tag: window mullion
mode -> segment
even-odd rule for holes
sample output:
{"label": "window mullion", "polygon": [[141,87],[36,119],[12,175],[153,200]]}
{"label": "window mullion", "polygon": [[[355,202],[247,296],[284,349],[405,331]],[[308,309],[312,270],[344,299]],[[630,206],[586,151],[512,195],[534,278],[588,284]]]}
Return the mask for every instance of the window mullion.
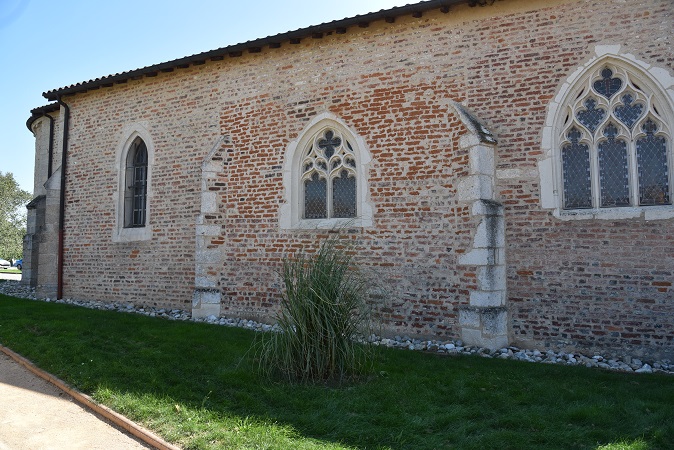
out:
{"label": "window mullion", "polygon": [[306,190],[304,178],[303,178],[302,173],[299,179],[299,185],[297,188],[299,196],[299,209],[301,219],[306,217],[306,194],[305,190]]}
{"label": "window mullion", "polygon": [[326,197],[327,195],[326,204],[326,208],[327,218],[330,219],[334,217],[333,208],[332,194],[333,190],[333,181],[328,170],[327,176],[327,180]]}
{"label": "window mullion", "polygon": [[670,200],[669,204],[674,204],[674,152],[671,146],[674,146],[674,142],[672,142],[671,136],[668,136],[667,145],[668,143],[667,150],[668,171],[669,181],[669,188]]}
{"label": "window mullion", "polygon": [[590,146],[590,170],[591,186],[592,208],[597,209],[601,207],[601,201],[600,174],[598,156],[598,145],[594,137]]}
{"label": "window mullion", "polygon": [[638,166],[636,150],[636,139],[630,139],[628,144],[629,154],[629,184],[631,204],[630,206],[640,206],[639,197],[639,185]]}

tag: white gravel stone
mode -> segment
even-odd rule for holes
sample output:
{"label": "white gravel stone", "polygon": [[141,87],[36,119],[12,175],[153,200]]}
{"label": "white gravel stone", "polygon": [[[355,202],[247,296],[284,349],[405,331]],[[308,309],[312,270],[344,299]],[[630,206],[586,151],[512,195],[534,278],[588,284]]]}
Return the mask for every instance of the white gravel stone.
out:
{"label": "white gravel stone", "polygon": [[653,368],[648,364],[644,364],[643,366],[635,371],[637,373],[651,373],[653,372]]}

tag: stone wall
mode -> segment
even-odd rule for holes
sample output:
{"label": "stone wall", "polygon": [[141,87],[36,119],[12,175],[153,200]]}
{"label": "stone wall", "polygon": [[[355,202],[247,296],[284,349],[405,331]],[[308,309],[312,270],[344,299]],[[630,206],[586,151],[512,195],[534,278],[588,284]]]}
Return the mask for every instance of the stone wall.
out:
{"label": "stone wall", "polygon": [[[279,211],[286,200],[282,172],[288,143],[297,139],[313,117],[329,111],[365,142],[370,153],[368,199],[373,209],[373,227],[342,230],[360,265],[374,278],[373,291],[388,332],[460,337],[459,310],[469,311],[478,298],[501,298],[497,313],[485,310],[484,320],[507,318],[508,340],[524,345],[640,350],[670,356],[674,351],[673,303],[674,220],[561,221],[541,207],[538,165],[547,108],[565,78],[590,58],[596,45],[615,45],[672,74],[672,4],[667,0],[632,2],[594,0],[535,2],[508,0],[486,7],[455,6],[447,14],[437,11],[351,28],[344,34],[333,33],[230,57],[65,98],[72,111],[66,200],[65,259],[65,296],[183,307],[218,303],[223,314],[269,319],[277,306],[281,286],[277,273],[283,258],[326,237],[326,230],[279,230]],[[140,124],[153,138],[151,214],[152,239],[144,241],[112,242],[119,172],[116,150],[130,124]],[[499,140],[493,148],[493,192],[489,198],[461,199],[461,181],[470,176],[470,149],[460,142],[470,131],[454,112],[452,100],[465,105]],[[478,247],[480,223],[499,222],[506,236],[494,267],[459,259]],[[503,204],[502,212],[477,214],[472,200]]]}
{"label": "stone wall", "polygon": [[[50,121],[45,117],[36,120],[31,127],[35,137],[34,199],[28,204],[27,219],[27,231],[24,240],[24,257],[22,283],[36,288],[36,294],[43,298],[55,298],[57,291],[58,231],[60,196],[60,170],[62,150],[62,122],[60,112],[56,111],[49,114],[53,119],[53,136],[50,132]],[[51,138],[52,161],[51,174],[49,172],[49,156],[50,138]]]}

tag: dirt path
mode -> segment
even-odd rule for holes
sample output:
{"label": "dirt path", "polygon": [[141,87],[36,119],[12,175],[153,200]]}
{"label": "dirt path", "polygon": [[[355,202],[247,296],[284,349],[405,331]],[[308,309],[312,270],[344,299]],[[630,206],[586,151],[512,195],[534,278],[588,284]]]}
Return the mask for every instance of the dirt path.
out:
{"label": "dirt path", "polygon": [[40,378],[4,354],[0,352],[0,450],[69,450],[84,449],[89,450],[144,449],[153,448],[142,444],[80,406],[69,396],[51,384]]}

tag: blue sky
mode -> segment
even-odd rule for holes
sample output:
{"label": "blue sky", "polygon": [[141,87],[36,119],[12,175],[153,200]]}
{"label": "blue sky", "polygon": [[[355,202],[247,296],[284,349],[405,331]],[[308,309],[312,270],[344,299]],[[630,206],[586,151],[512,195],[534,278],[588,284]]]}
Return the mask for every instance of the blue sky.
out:
{"label": "blue sky", "polygon": [[416,2],[416,0],[340,0],[336,2],[309,0],[276,1],[264,0],[253,1],[201,0],[184,1],[126,0],[104,3],[80,0],[0,0],[0,84],[2,91],[0,102],[0,173],[12,172],[23,190],[33,191],[34,138],[25,125],[31,109],[50,103],[40,95],[46,91],[107,75],[130,70],[250,40],[351,16]]}

